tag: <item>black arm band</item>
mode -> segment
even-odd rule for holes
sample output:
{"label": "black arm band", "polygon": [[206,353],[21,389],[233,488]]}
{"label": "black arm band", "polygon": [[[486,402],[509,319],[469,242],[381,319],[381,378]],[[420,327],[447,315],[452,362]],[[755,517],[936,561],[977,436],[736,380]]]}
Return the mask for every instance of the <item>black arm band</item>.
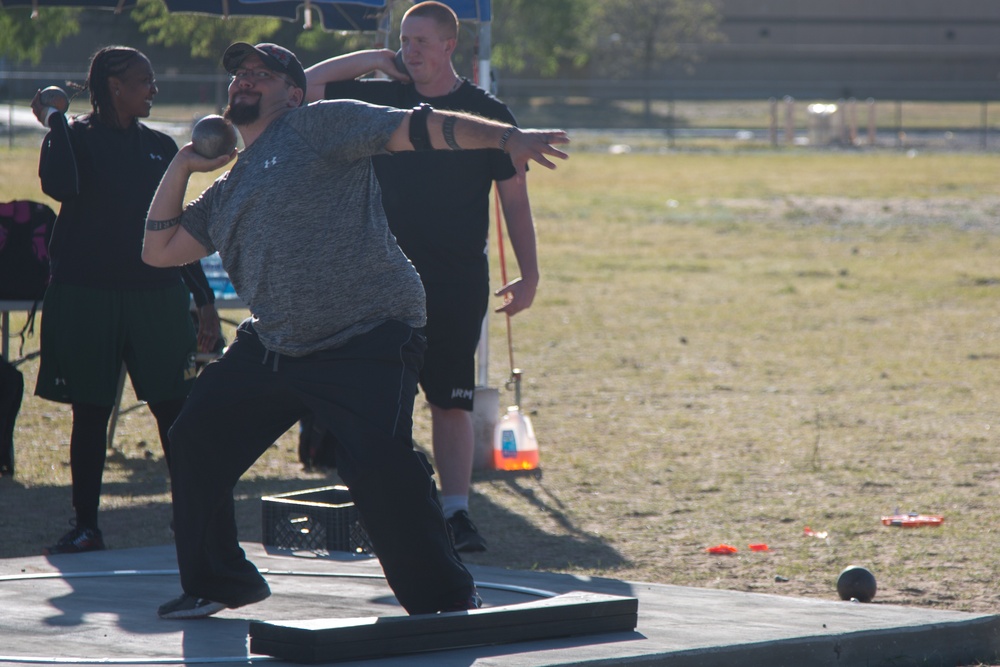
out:
{"label": "black arm band", "polygon": [[416,151],[423,151],[432,150],[431,142],[427,126],[427,118],[433,109],[429,104],[422,103],[412,109],[409,127],[409,139],[411,143]]}
{"label": "black arm band", "polygon": [[181,220],[181,215],[173,218],[165,220],[155,220],[147,218],[145,226],[145,229],[152,231],[160,231],[165,230],[180,224]]}

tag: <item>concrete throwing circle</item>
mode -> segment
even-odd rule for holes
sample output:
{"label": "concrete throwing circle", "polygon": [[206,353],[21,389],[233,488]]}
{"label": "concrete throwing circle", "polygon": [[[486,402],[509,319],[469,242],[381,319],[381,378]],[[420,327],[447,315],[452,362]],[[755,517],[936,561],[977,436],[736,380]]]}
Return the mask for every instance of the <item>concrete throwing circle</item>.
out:
{"label": "concrete throwing circle", "polygon": [[[241,655],[162,657],[121,657],[37,656],[0,654],[0,663],[45,664],[71,664],[146,665],[240,663],[249,664],[276,661],[275,657],[253,655],[248,652]],[[97,571],[28,573],[9,575],[0,575],[0,584],[7,583],[53,580],[63,581],[110,578],[180,576],[177,569],[136,569]],[[384,575],[372,573],[316,572],[259,568],[262,574],[273,577],[297,577],[323,579],[351,579],[384,581]],[[542,589],[505,584],[477,581],[477,587],[484,590],[491,590],[535,598],[555,598],[559,593]],[[190,628],[181,625],[184,621],[163,621],[156,618],[155,623],[178,624],[177,628],[169,625],[171,632]],[[113,609],[106,609],[102,613],[116,613]],[[84,623],[81,615],[78,625]],[[37,589],[33,587],[30,592],[34,593]],[[44,643],[45,639],[39,639],[39,643]],[[126,591],[119,595],[128,595]],[[11,637],[6,644],[10,645]]]}

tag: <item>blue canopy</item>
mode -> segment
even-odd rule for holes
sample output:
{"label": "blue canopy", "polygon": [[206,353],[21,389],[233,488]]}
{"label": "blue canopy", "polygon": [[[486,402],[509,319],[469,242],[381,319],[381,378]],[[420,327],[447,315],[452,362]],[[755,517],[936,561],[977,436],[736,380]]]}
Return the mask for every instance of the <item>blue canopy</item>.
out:
{"label": "blue canopy", "polygon": [[136,0],[18,0],[0,0],[0,8],[21,7],[31,7],[34,13],[41,7],[70,7],[89,8],[113,10],[119,14],[124,8],[130,8],[136,5]]}
{"label": "blue canopy", "polygon": [[301,19],[308,25],[313,13],[306,13],[307,8],[319,14],[324,30],[373,31],[377,29],[386,0],[353,0],[349,2],[337,2],[324,0],[243,0],[164,0],[170,12],[201,14],[211,16],[272,17],[287,20]]}
{"label": "blue canopy", "polygon": [[442,2],[452,8],[461,20],[476,20],[482,22],[487,22],[491,20],[491,4],[490,0],[442,0]]}
{"label": "blue canopy", "polygon": [[[165,0],[166,7],[172,12],[192,13],[216,16],[263,16],[308,22],[312,14],[306,14],[307,9],[317,12],[325,30],[340,31],[374,32],[380,28],[387,0],[177,0]],[[460,20],[472,20],[482,23],[491,21],[491,0],[442,0],[455,11]],[[45,0],[13,0],[21,5],[36,2],[47,4]],[[104,0],[103,4],[115,5],[115,0]],[[0,0],[0,6],[6,4],[4,0]],[[128,0],[128,4],[134,4],[135,0]],[[57,1],[50,4],[62,4]]]}
{"label": "blue canopy", "polygon": [[364,31],[373,31],[378,29],[382,13],[386,6],[386,0],[307,0],[303,2],[297,0],[230,0],[229,5],[247,5],[252,12],[258,6],[280,4],[293,4],[306,10],[310,8],[318,12],[324,29],[329,30]]}

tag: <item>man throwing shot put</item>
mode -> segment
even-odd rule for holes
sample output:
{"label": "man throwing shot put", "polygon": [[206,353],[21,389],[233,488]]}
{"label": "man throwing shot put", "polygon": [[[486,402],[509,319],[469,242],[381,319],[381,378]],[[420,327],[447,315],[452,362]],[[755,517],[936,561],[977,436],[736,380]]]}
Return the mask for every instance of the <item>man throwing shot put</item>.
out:
{"label": "man throwing shot put", "polygon": [[388,151],[502,148],[522,172],[529,159],[553,169],[550,157],[566,158],[556,145],[569,142],[563,131],[520,130],[508,125],[426,107],[403,111],[351,101],[320,102],[303,107],[307,79],[295,54],[278,45],[235,43],[227,49],[222,62],[232,77],[226,114],[241,131],[245,148],[231,169],[185,208],[184,195],[191,173],[217,170],[236,156],[204,159],[187,144],[171,162],[150,207],[142,256],[152,266],[182,265],[218,251],[236,290],[252,312],[225,355],[202,372],[170,434],[173,451],[171,469],[176,546],[183,594],[158,608],[163,619],[198,618],[263,600],[271,594],[267,583],[239,546],[234,513],[233,489],[238,480],[281,434],[310,412],[336,436],[338,469],[361,515],[388,582],[403,608],[412,614],[471,609],[480,604],[474,582],[452,547],[429,473],[411,443],[412,409],[424,346],[425,298],[420,278],[389,232],[370,156]]}

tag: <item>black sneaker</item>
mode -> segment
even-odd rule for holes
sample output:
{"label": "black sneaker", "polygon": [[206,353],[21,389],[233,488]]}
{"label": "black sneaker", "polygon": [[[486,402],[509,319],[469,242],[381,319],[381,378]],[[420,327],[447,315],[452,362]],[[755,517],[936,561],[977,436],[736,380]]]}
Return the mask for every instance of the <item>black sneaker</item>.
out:
{"label": "black sneaker", "polygon": [[94,528],[76,526],[68,532],[54,545],[43,549],[43,555],[72,554],[106,549],[101,530]]}
{"label": "black sneaker", "polygon": [[197,597],[185,593],[177,598],[160,606],[157,612],[159,617],[165,619],[199,619],[211,616],[227,608],[225,604]]}
{"label": "black sneaker", "polygon": [[270,588],[264,583],[259,587],[250,592],[237,603],[226,604],[183,593],[181,596],[162,605],[158,609],[158,617],[165,619],[199,619],[208,617],[228,608],[233,609],[265,600],[271,595]]}
{"label": "black sneaker", "polygon": [[460,510],[446,520],[450,529],[455,549],[460,552],[482,552],[487,550],[487,542],[480,534],[465,510]]}

